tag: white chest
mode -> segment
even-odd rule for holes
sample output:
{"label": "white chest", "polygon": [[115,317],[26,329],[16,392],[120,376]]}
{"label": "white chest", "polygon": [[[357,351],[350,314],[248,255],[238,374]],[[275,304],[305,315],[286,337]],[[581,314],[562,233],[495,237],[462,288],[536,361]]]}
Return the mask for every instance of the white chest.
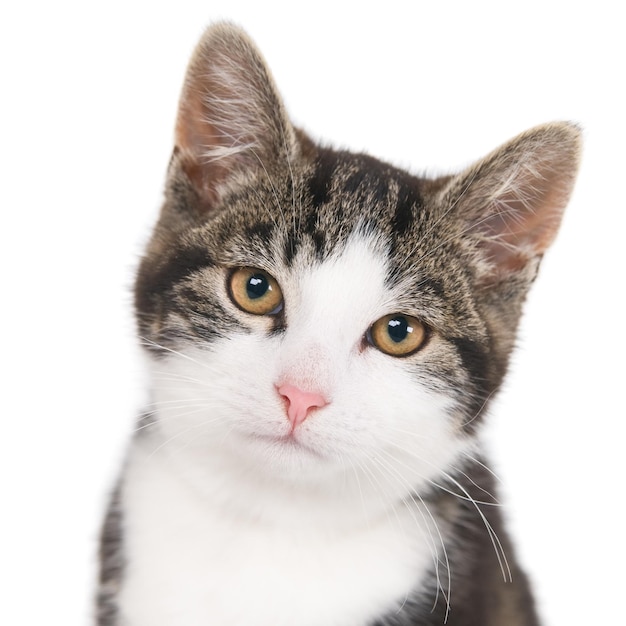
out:
{"label": "white chest", "polygon": [[362,626],[381,613],[400,605],[408,593],[415,588],[433,563],[433,546],[429,544],[428,533],[415,511],[399,511],[375,525],[331,536],[303,523],[301,527],[280,528],[233,519],[222,514],[167,471],[162,460],[134,454],[126,472],[123,501],[125,521],[124,547],[127,563],[124,585],[120,596],[124,626],[321,626]]}

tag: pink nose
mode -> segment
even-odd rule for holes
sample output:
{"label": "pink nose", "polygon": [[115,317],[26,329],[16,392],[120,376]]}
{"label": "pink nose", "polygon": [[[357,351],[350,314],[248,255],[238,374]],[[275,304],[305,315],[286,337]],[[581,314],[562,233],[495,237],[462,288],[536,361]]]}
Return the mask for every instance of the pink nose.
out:
{"label": "pink nose", "polygon": [[288,384],[284,384],[277,387],[277,392],[287,400],[287,416],[293,428],[302,423],[308,416],[311,409],[316,408],[321,408],[329,404],[324,396],[318,393],[304,391],[293,385]]}

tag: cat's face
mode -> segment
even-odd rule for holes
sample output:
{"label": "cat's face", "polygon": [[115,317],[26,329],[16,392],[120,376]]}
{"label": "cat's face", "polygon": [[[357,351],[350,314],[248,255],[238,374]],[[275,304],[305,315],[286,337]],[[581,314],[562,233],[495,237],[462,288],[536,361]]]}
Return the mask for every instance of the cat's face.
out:
{"label": "cat's face", "polygon": [[[373,324],[393,313],[392,320],[414,320],[420,307],[402,308],[405,299],[386,283],[385,254],[371,238],[355,234],[343,248],[323,261],[311,263],[304,247],[290,265],[252,255],[242,272],[249,287],[240,299],[249,298],[250,287],[271,281],[274,293],[280,290],[280,313],[261,315],[243,310],[231,294],[234,270],[228,266],[199,271],[190,284],[226,312],[224,328],[220,317],[213,319],[216,335],[211,341],[201,338],[172,342],[177,353],[153,358],[154,393],[161,429],[172,450],[199,458],[226,449],[236,463],[287,482],[334,480],[347,471],[374,472],[401,462],[410,470],[412,483],[432,476],[436,468],[450,463],[461,441],[467,441],[462,422],[466,412],[457,410],[464,402],[452,388],[454,373],[443,371],[440,364],[451,356],[444,343],[430,329],[405,358],[382,353],[371,337]],[[377,341],[394,349],[393,327],[388,324],[377,333],[388,335]],[[321,397],[319,402],[307,405],[292,388]],[[410,332],[398,330],[399,343],[411,343]],[[290,414],[290,404],[302,404],[301,415]],[[406,330],[421,333],[420,322],[412,321]]]}
{"label": "cat's face", "polygon": [[523,135],[463,174],[431,181],[419,179],[370,158],[318,148],[289,124],[264,65],[243,35],[226,27],[201,43],[184,90],[164,209],[139,273],[136,295],[140,332],[150,355],[154,412],[146,423],[158,446],[194,472],[229,472],[252,484],[288,484],[384,503],[439,484],[473,448],[476,425],[503,376],[526,291],[536,272],[538,260],[553,237],[570,190],[577,149],[577,133],[570,125],[550,125]]}
{"label": "cat's face", "polygon": [[[442,465],[447,466],[468,440],[464,422],[472,420],[473,384],[453,343],[458,320],[446,322],[450,306],[432,285],[451,290],[454,272],[439,277],[433,263],[400,262],[399,251],[417,240],[412,226],[395,236],[387,212],[374,205],[364,212],[349,194],[341,196],[343,218],[340,225],[333,216],[338,207],[316,222],[320,207],[314,207],[306,185],[300,186],[295,202],[278,205],[272,197],[246,195],[205,226],[184,234],[206,253],[210,263],[201,268],[191,266],[189,274],[167,286],[158,333],[146,338],[167,348],[153,357],[154,397],[159,414],[159,427],[172,450],[202,458],[220,448],[243,466],[250,464],[258,471],[286,481],[340,480],[346,472],[385,474],[402,471],[413,484],[431,479]],[[289,415],[290,405],[303,402],[282,391],[290,387],[323,397],[323,406],[302,407],[302,416]],[[480,319],[470,310],[465,313],[474,327],[480,328]],[[327,234],[323,250],[319,246],[319,231]],[[255,235],[262,219],[266,221],[261,236]],[[428,254],[418,245],[415,258]],[[176,263],[186,262],[179,252]]]}

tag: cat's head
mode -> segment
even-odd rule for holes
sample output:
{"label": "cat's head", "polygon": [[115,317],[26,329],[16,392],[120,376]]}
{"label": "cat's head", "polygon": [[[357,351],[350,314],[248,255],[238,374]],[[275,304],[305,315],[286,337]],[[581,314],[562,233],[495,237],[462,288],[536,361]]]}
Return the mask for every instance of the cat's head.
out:
{"label": "cat's head", "polygon": [[320,148],[291,124],[261,56],[244,34],[227,24],[209,28],[192,58],[182,93],[163,210],[138,275],[136,298],[140,333],[150,355],[155,410],[151,425],[170,452],[201,465],[219,456],[222,466],[267,482],[332,486],[339,492],[359,489],[394,498],[430,484],[472,450],[476,426],[505,372],[524,298],[543,254],[555,236],[575,178],[579,152],[579,129],[567,123],[549,124],[524,133],[458,175],[429,180],[413,176],[368,156]]}

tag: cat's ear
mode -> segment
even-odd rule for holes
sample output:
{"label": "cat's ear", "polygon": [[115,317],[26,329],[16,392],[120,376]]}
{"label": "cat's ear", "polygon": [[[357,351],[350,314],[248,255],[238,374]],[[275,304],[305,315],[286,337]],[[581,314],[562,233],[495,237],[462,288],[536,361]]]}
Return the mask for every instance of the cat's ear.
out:
{"label": "cat's ear", "polygon": [[569,123],[552,123],[532,129],[518,136],[448,182],[443,191],[444,206],[451,208],[462,221],[466,232],[477,244],[481,256],[478,279],[483,283],[494,283],[526,267],[531,260],[540,258],[556,236],[564,210],[571,194],[578,169],[581,146],[581,133],[578,127]]}
{"label": "cat's ear", "polygon": [[275,160],[288,157],[295,148],[295,133],[288,119],[270,73],[260,53],[245,33],[233,25],[223,23],[209,27],[201,39],[189,64],[181,96],[176,126],[175,160],[180,165],[199,196],[202,210],[206,211],[218,206],[224,193],[268,169]]}

